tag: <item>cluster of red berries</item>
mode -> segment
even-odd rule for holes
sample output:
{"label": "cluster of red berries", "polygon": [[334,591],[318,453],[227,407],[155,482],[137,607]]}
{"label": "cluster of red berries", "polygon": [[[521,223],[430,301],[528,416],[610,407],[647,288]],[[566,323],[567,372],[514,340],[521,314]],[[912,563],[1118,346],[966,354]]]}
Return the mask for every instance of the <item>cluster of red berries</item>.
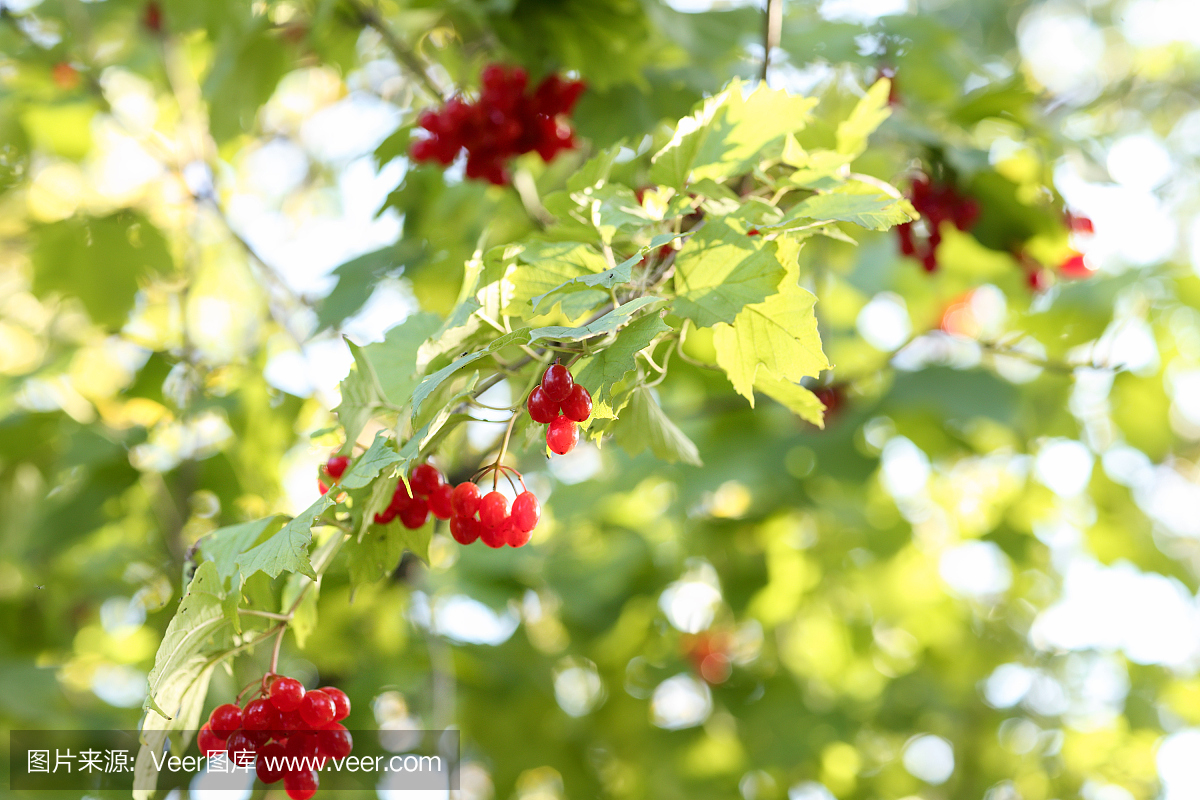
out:
{"label": "cluster of red berries", "polygon": [[258,778],[268,785],[282,780],[287,794],[293,800],[305,800],[312,797],[319,785],[318,771],[328,758],[343,759],[351,753],[353,746],[351,734],[340,722],[350,714],[350,700],[340,689],[329,687],[307,692],[298,679],[270,675],[264,676],[260,697],[249,701],[244,708],[232,703],[218,706],[200,730],[197,739],[198,748],[206,757],[225,752],[230,762],[239,767],[254,766]]}
{"label": "cluster of red berries", "polygon": [[409,476],[410,491],[403,481],[399,481],[389,504],[384,511],[376,514],[374,520],[376,524],[387,524],[397,517],[406,528],[415,529],[424,525],[431,513],[437,518],[445,520],[451,518],[451,501],[452,487],[447,484],[441,472],[431,464],[425,463],[414,468]]}
{"label": "cluster of red berries", "polygon": [[420,162],[435,161],[448,166],[463,149],[467,154],[465,171],[468,178],[486,180],[496,185],[508,185],[509,177],[505,163],[511,157],[536,150],[547,163],[561,150],[572,149],[576,146],[572,129],[564,118],[571,113],[585,86],[581,81],[566,80],[554,74],[547,76],[530,95],[526,93],[528,77],[524,69],[493,64],[484,69],[481,76],[482,90],[479,99],[473,103],[455,96],[439,111],[427,110],[420,115],[418,124],[431,135],[411,144],[410,156]]}
{"label": "cluster of red berries", "polygon": [[495,490],[481,496],[477,484],[465,481],[454,488],[452,500],[452,514],[450,518],[450,532],[454,539],[465,546],[479,539],[490,548],[499,548],[505,545],[520,547],[527,544],[540,519],[541,513],[539,499],[527,489],[515,497],[510,510],[506,496]]}
{"label": "cluster of red berries", "polygon": [[330,478],[330,483],[326,484],[322,476],[318,478],[318,487],[322,495],[327,492],[330,486],[337,483],[345,472],[349,465],[351,459],[347,456],[341,455],[330,457],[323,468],[324,476]]}
{"label": "cluster of red berries", "polygon": [[936,252],[941,243],[940,224],[949,220],[960,230],[965,231],[973,226],[979,215],[979,205],[975,200],[960,193],[952,184],[936,184],[927,176],[922,175],[914,179],[909,197],[914,207],[923,217],[928,233],[924,241],[917,240],[912,222],[903,223],[896,228],[902,254],[920,259],[925,272],[935,272],[938,267]]}
{"label": "cluster of red berries", "polygon": [[533,421],[548,425],[546,436],[547,445],[552,452],[561,455],[568,453],[577,445],[579,437],[578,423],[586,421],[590,416],[592,409],[592,399],[589,392],[582,386],[575,383],[570,373],[566,367],[556,363],[547,369],[540,384],[531,391],[527,401],[527,409]]}

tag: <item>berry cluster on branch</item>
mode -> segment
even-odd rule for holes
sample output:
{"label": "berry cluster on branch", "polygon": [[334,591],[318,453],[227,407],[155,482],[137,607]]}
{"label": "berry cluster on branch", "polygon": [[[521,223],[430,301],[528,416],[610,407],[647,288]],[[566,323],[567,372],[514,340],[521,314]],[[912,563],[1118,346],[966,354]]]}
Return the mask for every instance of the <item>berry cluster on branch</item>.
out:
{"label": "berry cluster on branch", "polygon": [[576,423],[583,422],[590,418],[593,403],[589,392],[582,386],[575,383],[568,369],[563,365],[556,363],[548,368],[544,374],[541,383],[532,390],[527,401],[527,409],[533,421],[548,425],[546,436],[547,445],[552,452],[561,455],[568,453],[578,444],[579,430]]}
{"label": "berry cluster on branch", "polygon": [[287,795],[293,800],[306,800],[314,795],[319,785],[318,771],[328,758],[343,759],[351,753],[353,746],[351,734],[340,722],[350,714],[350,699],[340,689],[329,687],[306,692],[302,683],[296,679],[268,673],[259,683],[259,696],[242,706],[230,703],[216,707],[198,733],[197,742],[200,752],[207,757],[223,752],[236,766],[254,766],[259,780],[268,785],[282,781]]}
{"label": "berry cluster on branch", "polygon": [[435,161],[448,166],[463,150],[467,154],[465,173],[468,178],[484,180],[496,185],[508,185],[510,178],[506,164],[511,157],[535,151],[548,163],[561,150],[573,149],[576,145],[573,132],[567,120],[585,86],[582,82],[564,79],[554,73],[543,79],[532,93],[527,93],[528,75],[522,68],[491,64],[481,74],[482,92],[473,103],[456,95],[439,110],[427,110],[419,116],[418,125],[430,135],[414,142],[410,149],[411,158],[419,162]]}
{"label": "berry cluster on branch", "polygon": [[414,529],[423,526],[432,512],[437,519],[450,519],[452,487],[447,484],[441,472],[431,464],[425,463],[414,468],[409,477],[410,493],[403,481],[399,481],[389,504],[384,511],[376,514],[374,520],[376,524],[386,524],[397,518],[405,528]]}
{"label": "berry cluster on branch", "polygon": [[937,250],[941,243],[940,225],[949,220],[958,230],[966,231],[972,227],[979,216],[980,208],[975,200],[961,193],[951,184],[936,183],[927,175],[921,175],[914,179],[908,196],[913,206],[922,216],[927,232],[923,240],[918,238],[912,221],[896,226],[901,254],[919,259],[925,271],[932,273],[938,269]]}

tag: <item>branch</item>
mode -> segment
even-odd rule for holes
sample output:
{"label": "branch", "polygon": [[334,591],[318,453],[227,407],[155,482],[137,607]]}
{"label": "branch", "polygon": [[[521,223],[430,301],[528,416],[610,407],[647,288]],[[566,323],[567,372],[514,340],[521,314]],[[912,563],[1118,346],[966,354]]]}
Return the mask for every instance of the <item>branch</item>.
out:
{"label": "branch", "polygon": [[781,36],[783,0],[767,0],[764,17],[764,30],[763,39],[764,51],[761,72],[761,80],[766,85],[770,62],[771,51],[779,46]]}
{"label": "branch", "polygon": [[453,94],[444,91],[435,83],[427,72],[425,64],[416,53],[397,37],[375,8],[367,6],[362,0],[345,0],[353,11],[360,23],[372,28],[378,32],[386,45],[400,64],[404,68],[414,77],[426,93],[436,100],[448,100]]}

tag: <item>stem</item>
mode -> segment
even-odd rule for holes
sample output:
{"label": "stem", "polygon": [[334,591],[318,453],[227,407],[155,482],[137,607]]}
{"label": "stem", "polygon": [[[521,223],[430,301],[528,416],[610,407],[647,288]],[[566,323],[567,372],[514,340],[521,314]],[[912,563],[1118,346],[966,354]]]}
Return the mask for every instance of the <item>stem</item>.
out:
{"label": "stem", "polygon": [[270,619],[285,621],[289,621],[291,619],[288,615],[279,613],[255,610],[256,609],[243,609],[239,608],[237,613],[248,615],[262,617]]}
{"label": "stem", "polygon": [[279,632],[275,642],[269,667],[268,674],[277,674],[278,661],[282,643],[287,628],[287,624],[283,624],[279,626]]}
{"label": "stem", "polygon": [[375,8],[370,7],[359,0],[346,0],[347,4],[354,12],[361,23],[376,30],[402,67],[410,73],[429,96],[436,100],[448,100],[453,95],[444,91],[435,83],[427,72],[426,65],[416,53],[397,37]]}
{"label": "stem", "polygon": [[783,0],[767,0],[765,11],[763,40],[764,52],[760,76],[763,84],[766,84],[770,65],[770,57],[771,51],[779,46],[781,36]]}

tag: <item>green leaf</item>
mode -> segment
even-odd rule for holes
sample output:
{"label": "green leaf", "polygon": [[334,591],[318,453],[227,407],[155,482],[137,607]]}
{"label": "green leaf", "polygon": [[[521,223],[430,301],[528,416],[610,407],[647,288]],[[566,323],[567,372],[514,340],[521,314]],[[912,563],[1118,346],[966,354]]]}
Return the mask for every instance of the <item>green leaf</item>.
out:
{"label": "green leaf", "polygon": [[303,649],[308,636],[315,630],[317,622],[317,606],[319,583],[313,585],[305,591],[313,582],[307,577],[299,574],[290,574],[285,582],[281,598],[280,613],[287,613],[300,597],[300,602],[296,606],[290,627],[299,648]]}
{"label": "green leaf", "polygon": [[824,406],[815,394],[801,385],[777,378],[760,371],[755,378],[754,388],[781,404],[803,419],[821,428],[824,428]]}
{"label": "green leaf", "polygon": [[347,565],[351,584],[355,587],[368,583],[372,583],[392,573],[398,565],[406,549],[428,563],[429,557],[428,549],[431,541],[434,524],[432,519],[420,528],[413,530],[406,529],[399,521],[394,520],[386,525],[372,525],[367,533],[359,540],[352,539],[344,544],[347,555]]}
{"label": "green leaf", "polygon": [[287,523],[276,533],[239,556],[236,563],[245,579],[260,570],[273,578],[284,572],[297,572],[315,579],[316,575],[309,560],[308,549],[311,542],[311,529],[316,519],[335,502],[328,492],[314,502],[310,507]]}
{"label": "green leaf", "polygon": [[450,364],[423,378],[412,393],[412,414],[414,418],[419,414],[422,405],[444,382],[470,364],[506,347],[529,342],[530,328],[523,328],[501,336],[494,340],[484,349],[462,356]]}
{"label": "green leaf", "polygon": [[379,280],[389,273],[417,264],[424,256],[422,245],[403,238],[397,245],[370,252],[346,262],[334,269],[332,274],[339,279],[332,291],[321,302],[318,308],[318,328],[337,327],[347,318],[358,312],[371,296]]}
{"label": "green leaf", "polygon": [[[641,255],[635,255],[613,268],[596,273],[590,273],[570,279],[531,299],[535,312],[552,310],[554,303],[558,302],[562,295],[584,289],[593,289],[597,288],[608,289],[631,281],[633,268],[641,261]],[[543,309],[543,301],[550,297],[553,303],[547,303]]]}
{"label": "green leaf", "polygon": [[[150,754],[160,754],[171,734],[198,730],[200,715],[217,654],[229,648],[232,628],[222,609],[223,580],[213,562],[205,562],[199,565],[184,597],[169,624],[156,654],[154,666],[149,675],[140,737],[142,744],[135,762],[134,797],[145,800],[153,795],[159,773]],[[187,744],[186,738],[173,743],[177,753]]]}
{"label": "green leaf", "polygon": [[753,389],[760,366],[777,378],[795,383],[804,377],[814,377],[830,366],[821,346],[814,309],[816,296],[797,285],[794,273],[789,273],[779,292],[764,302],[745,306],[731,325],[721,324],[715,325],[713,341],[718,365],[724,369],[736,391],[754,404]]}
{"label": "green leaf", "polygon": [[171,272],[173,265],[166,241],[160,232],[141,215],[126,211],[102,218],[74,218],[35,228],[32,233],[33,291],[40,297],[55,292],[76,296],[82,301],[93,321],[110,328],[121,328],[134,303],[139,284],[149,276]]}
{"label": "green leaf", "polygon": [[694,180],[709,178],[719,181],[748,171],[761,159],[766,148],[805,126],[811,110],[817,103],[816,99],[797,97],[761,85],[748,97],[743,97],[742,83],[735,79],[725,91],[704,101],[696,112],[680,121],[671,140],[653,158],[650,174],[651,182],[679,188]]}
{"label": "green leaf", "polygon": [[402,460],[395,450],[391,447],[390,440],[383,432],[379,432],[366,452],[353,461],[350,467],[342,477],[338,485],[346,489],[354,489],[361,488],[367,485],[384,469]]}
{"label": "green leaf", "polygon": [[383,400],[369,361],[360,347],[346,340],[356,365],[342,382],[340,387],[341,395],[340,403],[334,410],[345,432],[345,441],[356,441],[361,432],[376,410],[383,407]]}
{"label": "green leaf", "polygon": [[[576,242],[531,242],[518,257],[519,265],[506,277],[513,287],[513,292],[508,304],[508,313],[513,316],[527,315],[530,303],[536,308],[542,304],[542,299],[554,293],[556,289],[580,277],[603,274],[608,265],[604,258],[588,245]],[[596,303],[594,299],[582,308],[563,309],[569,317],[578,316]],[[557,296],[543,311],[548,311],[563,297]]]}
{"label": "green leaf", "polygon": [[383,397],[396,409],[408,404],[410,397],[418,382],[416,372],[419,350],[422,344],[442,326],[442,320],[438,315],[427,312],[411,314],[400,324],[388,330],[383,342],[370,344],[362,349],[362,354],[368,363]]}
{"label": "green leaf", "polygon": [[266,28],[266,17],[260,17],[262,29],[250,31],[247,35],[227,35],[222,37],[212,61],[213,66],[204,83],[203,89],[205,98],[208,102],[210,127],[214,138],[220,143],[254,129],[258,110],[271,96],[277,84],[291,64],[291,58],[281,38]]}
{"label": "green leaf", "polygon": [[843,188],[809,197],[791,209],[783,220],[773,225],[763,227],[764,232],[798,227],[802,220],[834,220],[848,222],[873,230],[886,230],[895,225],[916,219],[917,215],[909,202],[898,195],[890,196],[864,184],[851,184]]}
{"label": "green leaf", "polygon": [[837,151],[856,157],[866,151],[869,136],[890,116],[889,97],[892,82],[886,78],[878,79],[858,103],[849,117],[837,126]]}
{"label": "green leaf", "polygon": [[658,458],[669,463],[681,462],[695,466],[703,466],[695,445],[669,418],[659,405],[650,389],[640,386],[632,392],[630,401],[617,423],[615,433],[617,443],[633,457],[648,448]]}
{"label": "green leaf", "polygon": [[774,293],[785,274],[785,269],[776,256],[776,244],[759,237],[748,237],[718,218],[710,218],[684,245],[676,257],[675,287],[678,296],[675,302],[676,312],[692,320],[702,328],[721,322],[731,323],[745,305],[762,301]]}
{"label": "green leaf", "polygon": [[263,535],[271,524],[279,520],[277,514],[268,517],[219,529],[204,537],[198,544],[200,553],[214,565],[223,580],[237,575],[239,571],[237,564],[238,557],[252,547]]}
{"label": "green leaf", "polygon": [[637,312],[652,305],[665,302],[663,298],[648,296],[642,296],[625,303],[596,320],[578,327],[548,326],[529,330],[526,344],[534,344],[547,341],[578,341],[613,332],[627,324]]}
{"label": "green leaf", "polygon": [[574,381],[587,389],[598,406],[605,404],[610,397],[614,386],[634,367],[636,354],[648,346],[653,339],[661,333],[671,330],[659,313],[651,313],[638,318],[621,331],[610,345],[579,361],[574,368]]}

